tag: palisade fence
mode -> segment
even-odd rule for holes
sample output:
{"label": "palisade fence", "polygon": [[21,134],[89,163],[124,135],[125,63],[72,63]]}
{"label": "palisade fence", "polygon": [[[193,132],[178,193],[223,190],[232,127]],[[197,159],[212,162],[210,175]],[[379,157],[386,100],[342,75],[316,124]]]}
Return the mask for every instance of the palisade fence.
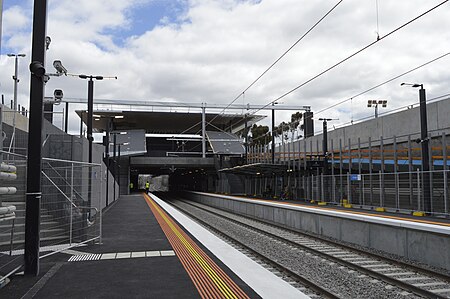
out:
{"label": "palisade fence", "polygon": [[[419,170],[415,172],[389,173],[366,174],[326,175],[319,175],[299,178],[297,187],[305,192],[304,199],[337,204],[341,204],[345,201],[347,203],[364,207],[382,207],[398,211],[424,211],[425,201],[428,200],[431,204],[431,211],[436,215],[449,215],[449,195],[447,178],[450,171],[437,171],[423,172]],[[430,192],[431,200],[425,198],[424,185],[424,180],[433,177],[432,185],[430,187]]]}
{"label": "palisade fence", "polygon": [[[101,212],[102,202],[102,184],[104,180],[101,164],[88,163],[46,158],[42,158],[42,176],[41,174],[42,192],[40,218],[41,223],[40,230],[40,244],[41,258],[58,251],[90,242],[101,243],[102,225],[102,216]],[[17,179],[13,181],[0,181],[1,187],[5,186],[17,188],[15,194],[0,195],[0,206],[15,206],[15,219],[11,222],[6,223],[0,222],[0,252],[20,258],[23,253],[25,234],[26,171],[27,163],[26,156],[15,154],[7,154],[3,151],[3,164],[14,164],[16,168]],[[0,269],[6,265],[0,264]]]}
{"label": "palisade fence", "polygon": [[[369,137],[364,143],[360,138],[329,140],[329,150],[325,158],[322,148],[322,140],[316,138],[314,143],[311,139],[305,139],[279,145],[274,155],[274,163],[285,167],[288,172],[269,175],[262,174],[247,178],[246,194],[258,195],[268,197],[268,189],[272,196],[279,197],[287,187],[290,199],[321,201],[334,204],[348,203],[371,209],[381,207],[391,210],[410,212],[427,210],[426,203],[431,203],[430,211],[435,215],[450,216],[449,182],[450,156],[450,146],[445,132],[434,131],[430,134],[429,151],[429,159],[430,171],[422,172],[421,147],[415,140],[418,134],[412,134],[387,138],[381,137],[375,140]],[[272,163],[271,147],[258,145],[248,148],[247,164],[259,164]],[[428,184],[429,192],[424,189]],[[328,165],[325,171],[323,165]],[[228,190],[224,187],[219,189]]]}
{"label": "palisade fence", "polygon": [[[248,185],[245,193],[263,197],[272,196],[281,197],[287,186],[289,191],[288,198],[308,201],[313,200],[338,205],[346,203],[370,209],[377,207],[383,207],[390,210],[409,212],[416,211],[425,211],[426,194],[424,181],[429,179],[431,212],[435,215],[450,216],[449,170],[441,170],[425,172],[418,170],[414,172],[380,173],[364,174],[325,175],[321,174],[317,175],[301,176],[290,175],[273,177],[256,176]],[[226,187],[222,192],[231,192]],[[271,194],[264,193],[270,188]]]}

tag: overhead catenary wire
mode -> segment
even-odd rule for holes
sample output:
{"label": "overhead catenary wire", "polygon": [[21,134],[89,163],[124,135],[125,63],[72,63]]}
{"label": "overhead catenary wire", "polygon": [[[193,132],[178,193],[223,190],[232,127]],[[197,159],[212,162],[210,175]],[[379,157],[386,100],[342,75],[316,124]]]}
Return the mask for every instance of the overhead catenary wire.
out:
{"label": "overhead catenary wire", "polygon": [[346,99],[334,104],[327,107],[315,113],[316,115],[323,112],[342,104],[347,102],[371,91],[395,80],[399,78],[417,70],[432,63],[445,57],[449,55],[450,55],[450,52],[448,52],[435,58],[420,65],[402,73],[387,80],[372,87],[352,96]]}
{"label": "overhead catenary wire", "polygon": [[316,27],[333,11],[344,1],[342,0],[341,0],[337,3],[312,26],[293,44],[279,57],[267,68],[248,86],[226,106],[223,110],[210,121],[208,122],[210,123],[225,112],[228,107],[229,107],[237,100],[242,96],[245,96],[245,92],[246,92],[255,84],[271,69],[286,55]]}
{"label": "overhead catenary wire", "polygon": [[309,79],[300,84],[294,88],[286,92],[268,103],[260,108],[257,109],[250,114],[254,114],[267,107],[278,101],[301,88],[311,82],[328,72],[359,54],[374,45],[390,36],[412,23],[436,9],[449,1],[450,0],[446,0],[442,2],[424,12],[405,23],[394,29],[385,35],[376,40],[372,42],[343,59],[331,66]]}
{"label": "overhead catenary wire", "polygon": [[[410,109],[414,107],[414,105],[418,105],[420,103],[416,103],[408,105],[392,109],[378,114],[380,116],[386,115],[399,111],[407,109]],[[350,124],[353,124],[361,122],[369,119],[373,119],[373,115],[369,115],[358,119],[353,121],[353,123],[351,122],[347,122],[335,125],[336,128],[340,128]],[[450,99],[450,93],[446,93],[446,94],[428,99],[427,98],[427,103],[437,101],[441,99],[446,100],[446,99]],[[317,133],[321,133],[323,131],[316,131]]]}
{"label": "overhead catenary wire", "polygon": [[[448,53],[443,54],[424,63],[393,77],[367,89],[343,100],[320,110],[315,113],[316,116],[321,113],[352,100],[357,98],[380,87],[398,79],[417,70],[430,64],[446,57],[450,55],[450,52],[446,52]],[[429,101],[438,99],[447,96],[447,94],[439,97],[428,100]],[[391,110],[386,112],[379,115],[387,113],[393,110]],[[356,122],[363,120],[361,119],[357,119]],[[405,108],[406,107],[401,107],[397,109]]]}

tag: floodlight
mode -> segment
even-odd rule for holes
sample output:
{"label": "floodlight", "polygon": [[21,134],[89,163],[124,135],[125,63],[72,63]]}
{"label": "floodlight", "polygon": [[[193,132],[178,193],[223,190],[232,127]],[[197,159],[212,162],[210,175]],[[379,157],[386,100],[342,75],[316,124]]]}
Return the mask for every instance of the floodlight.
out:
{"label": "floodlight", "polygon": [[409,83],[401,83],[401,86],[405,86],[404,85],[413,87],[414,88],[420,87],[423,88],[423,84],[413,83],[415,84]]}

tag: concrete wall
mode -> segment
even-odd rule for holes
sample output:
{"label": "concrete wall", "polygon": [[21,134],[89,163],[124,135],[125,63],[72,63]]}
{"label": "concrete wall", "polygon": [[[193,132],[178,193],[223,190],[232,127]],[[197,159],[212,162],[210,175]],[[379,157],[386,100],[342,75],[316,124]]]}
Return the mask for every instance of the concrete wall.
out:
{"label": "concrete wall", "polygon": [[188,194],[190,199],[215,207],[236,213],[284,225],[299,230],[374,249],[445,269],[450,270],[450,246],[450,229],[444,229],[440,231],[432,232],[414,227],[414,222],[411,226],[403,225],[387,225],[388,220],[376,222],[375,221],[351,219],[351,214],[344,217],[332,216],[325,211],[319,212],[309,212],[300,210],[294,206],[279,206],[269,203],[256,203],[248,200],[213,194],[192,192]]}
{"label": "concrete wall", "polygon": [[[76,135],[70,135],[61,130],[44,119],[43,121],[42,152],[43,157],[73,161],[88,162],[88,143],[87,139]],[[93,163],[102,165],[93,168],[94,181],[101,183],[101,188],[94,187],[93,191],[92,204],[99,208],[104,208],[106,203],[106,166],[103,162],[103,158],[104,146],[97,144],[93,144]],[[28,118],[16,112],[16,143],[17,153],[27,155],[28,133]],[[6,106],[2,104],[2,131],[6,132],[6,137],[3,143],[3,150],[8,151],[8,148],[13,130],[12,127],[14,114],[12,110]],[[110,172],[108,190],[110,203],[117,199],[119,195],[118,186]],[[88,188],[87,184],[83,184],[82,189],[83,197],[87,198]],[[25,177],[17,179],[16,183],[25,184]],[[82,180],[84,182],[88,175],[87,167]],[[112,193],[116,184],[116,194]],[[19,190],[24,190],[23,185]]]}
{"label": "concrete wall", "polygon": [[[406,142],[409,134],[413,140],[420,137],[420,127],[419,106],[414,108],[405,110],[365,121],[333,130],[333,122],[329,122],[328,127],[328,146],[330,151],[332,142],[334,150],[339,150],[339,141],[341,138],[344,149],[348,144],[348,139],[351,139],[352,148],[357,148],[357,140],[359,136],[362,147],[366,146],[370,136],[373,142],[372,145],[378,146],[380,137],[390,139],[397,135],[397,142]],[[441,136],[443,130],[446,134],[450,134],[450,118],[447,116],[450,115],[450,99],[443,100],[427,104],[428,131],[432,137]],[[295,151],[298,151],[298,145],[300,142],[300,150],[304,152],[304,143],[306,142],[307,151],[317,151],[317,141],[320,152],[322,149],[322,133],[296,142],[294,142]],[[392,143],[392,139],[385,141],[385,144]],[[277,151],[281,151],[278,146]]]}

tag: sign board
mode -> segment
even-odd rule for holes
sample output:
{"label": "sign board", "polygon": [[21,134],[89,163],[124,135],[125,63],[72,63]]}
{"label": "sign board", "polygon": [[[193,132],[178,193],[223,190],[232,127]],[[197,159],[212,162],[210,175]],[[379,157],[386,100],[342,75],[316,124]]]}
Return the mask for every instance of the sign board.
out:
{"label": "sign board", "polygon": [[350,177],[350,181],[361,181],[361,175],[357,174],[351,174]]}
{"label": "sign board", "polygon": [[114,135],[116,138],[116,145],[120,147],[120,155],[122,156],[137,155],[147,153],[146,144],[145,130],[129,130],[127,131],[117,131],[110,133],[110,153],[113,153],[113,149]]}

